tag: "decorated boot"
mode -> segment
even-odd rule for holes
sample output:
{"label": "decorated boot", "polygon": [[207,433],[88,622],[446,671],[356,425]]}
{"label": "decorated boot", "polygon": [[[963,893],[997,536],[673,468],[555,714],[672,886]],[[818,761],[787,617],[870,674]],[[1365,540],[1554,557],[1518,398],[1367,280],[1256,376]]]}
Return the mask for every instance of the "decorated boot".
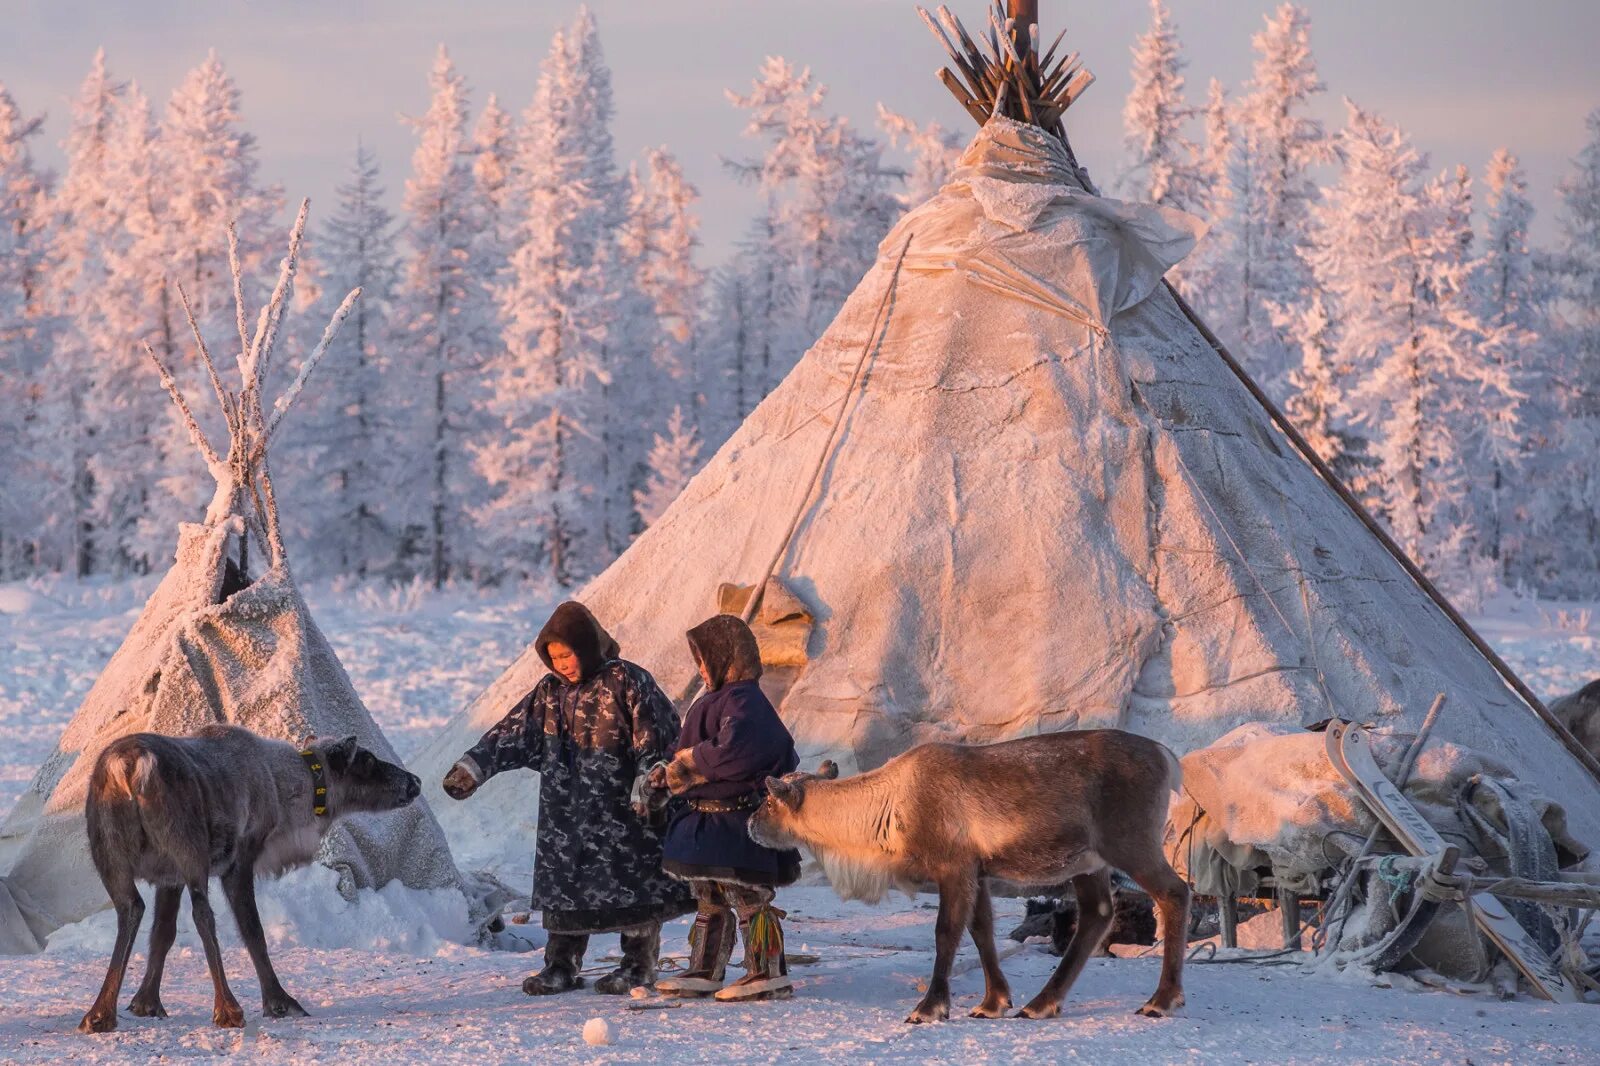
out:
{"label": "decorated boot", "polygon": [[587,935],[550,933],[545,950],[545,965],[539,972],[526,978],[521,985],[524,993],[533,996],[553,995],[583,987],[586,981],[580,975],[583,957],[588,941]]}
{"label": "decorated boot", "polygon": [[595,992],[608,995],[627,995],[635,988],[655,984],[659,951],[660,925],[651,925],[642,929],[626,930],[621,933],[622,962],[615,970],[595,982]]}
{"label": "decorated boot", "polygon": [[793,983],[788,973],[780,918],[786,913],[768,905],[763,905],[741,924],[741,935],[745,945],[746,976],[714,993],[719,1002],[787,998],[792,995]]}
{"label": "decorated boot", "polygon": [[703,998],[719,991],[724,986],[726,966],[731,956],[735,932],[735,916],[733,910],[727,906],[715,907],[703,903],[689,934],[691,950],[688,969],[680,975],[662,978],[656,982],[657,991],[665,995],[683,998]]}

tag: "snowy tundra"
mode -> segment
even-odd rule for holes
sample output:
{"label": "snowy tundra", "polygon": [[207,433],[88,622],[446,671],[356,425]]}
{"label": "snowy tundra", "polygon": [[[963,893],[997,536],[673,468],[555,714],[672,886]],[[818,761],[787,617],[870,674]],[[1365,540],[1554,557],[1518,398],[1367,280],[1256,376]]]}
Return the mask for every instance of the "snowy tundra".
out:
{"label": "snowy tundra", "polygon": [[[389,887],[346,904],[332,888],[334,873],[314,865],[260,885],[260,914],[277,971],[289,986],[307,990],[311,1018],[251,1019],[239,1031],[212,1028],[203,950],[188,914],[182,913],[167,968],[177,979],[164,997],[169,1019],[122,1018],[118,1032],[90,1038],[76,1032],[84,990],[100,981],[116,930],[110,911],[55,933],[45,954],[0,959],[0,1064],[195,1062],[239,1054],[264,1065],[348,1061],[456,1063],[768,1063],[772,1061],[1004,1063],[1008,1062],[1273,1063],[1588,1063],[1600,1061],[1596,1008],[1442,993],[1397,976],[1377,979],[1325,973],[1297,961],[1284,965],[1191,963],[1185,976],[1190,1002],[1181,1013],[1156,1025],[1128,1011],[1156,982],[1155,957],[1091,958],[1062,1017],[1046,1024],[958,1019],[941,1026],[904,1026],[905,1002],[917,997],[933,959],[935,914],[931,900],[893,896],[877,907],[840,902],[826,885],[784,890],[790,950],[821,958],[795,967],[797,995],[787,1002],[738,1006],[709,1003],[639,1013],[583,992],[534,1003],[518,990],[534,959],[524,953],[478,949],[457,899]],[[402,756],[408,759],[531,639],[551,603],[529,604],[515,592],[453,592],[410,603],[311,588],[312,608],[364,699]],[[136,616],[148,586],[0,586],[20,611],[0,614],[0,810],[11,807]],[[1600,673],[1600,635],[1552,622],[1536,604],[1507,602],[1474,623],[1544,693],[1572,692]],[[1033,943],[1000,951],[1012,980],[1043,984],[1058,961]],[[958,952],[950,977],[953,996],[977,1002],[984,987],[971,947]],[[224,922],[218,932],[226,964],[249,975],[249,955]],[[613,1045],[589,1047],[581,1037],[586,1021],[603,1014],[616,1028]],[[687,921],[665,929],[663,951],[668,964],[686,953]],[[1004,932],[1021,919],[1022,900],[996,898],[995,923]],[[473,839],[451,839],[461,864],[474,868],[490,858]],[[509,926],[508,944],[534,949],[543,942],[536,923]],[[240,994],[259,991],[246,976],[235,985]]]}

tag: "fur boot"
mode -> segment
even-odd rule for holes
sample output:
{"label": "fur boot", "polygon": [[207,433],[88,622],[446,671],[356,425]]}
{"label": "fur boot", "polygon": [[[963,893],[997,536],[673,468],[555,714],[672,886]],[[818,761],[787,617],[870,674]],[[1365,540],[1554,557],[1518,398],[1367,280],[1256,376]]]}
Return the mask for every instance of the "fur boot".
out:
{"label": "fur boot", "polygon": [[736,921],[734,911],[729,906],[702,901],[699,912],[689,935],[691,950],[688,969],[681,975],[660,979],[656,985],[658,991],[671,996],[691,998],[708,996],[722,989],[725,982],[725,971],[732,952]]}
{"label": "fur boot", "polygon": [[792,995],[793,982],[789,976],[780,919],[786,914],[768,904],[764,904],[748,915],[741,915],[740,931],[745,947],[745,976],[714,994],[719,1002],[787,998]]}
{"label": "fur boot", "polygon": [[523,980],[522,989],[527,995],[538,996],[557,994],[584,987],[585,981],[580,972],[589,937],[585,935],[550,933],[545,950],[545,966],[537,973]]}
{"label": "fur boot", "polygon": [[609,995],[627,995],[635,988],[655,984],[660,941],[660,924],[651,923],[647,925],[621,931],[622,963],[610,974],[597,980],[595,984],[596,992]]}

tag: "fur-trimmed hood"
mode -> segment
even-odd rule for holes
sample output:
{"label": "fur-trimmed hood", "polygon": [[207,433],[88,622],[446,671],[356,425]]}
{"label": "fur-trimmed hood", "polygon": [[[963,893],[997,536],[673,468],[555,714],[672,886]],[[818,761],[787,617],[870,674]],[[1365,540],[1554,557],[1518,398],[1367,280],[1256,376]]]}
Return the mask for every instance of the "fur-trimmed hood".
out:
{"label": "fur-trimmed hood", "polygon": [[690,629],[686,635],[696,662],[704,665],[710,680],[709,690],[715,691],[735,682],[756,680],[761,677],[762,668],[758,643],[749,626],[738,617],[730,614],[718,614]]}
{"label": "fur-trimmed hood", "polygon": [[535,642],[536,651],[546,666],[553,669],[547,646],[553,641],[562,643],[573,649],[578,658],[582,674],[580,680],[586,681],[593,677],[606,662],[620,657],[620,646],[603,628],[588,608],[576,601],[566,601],[559,605],[541,630]]}

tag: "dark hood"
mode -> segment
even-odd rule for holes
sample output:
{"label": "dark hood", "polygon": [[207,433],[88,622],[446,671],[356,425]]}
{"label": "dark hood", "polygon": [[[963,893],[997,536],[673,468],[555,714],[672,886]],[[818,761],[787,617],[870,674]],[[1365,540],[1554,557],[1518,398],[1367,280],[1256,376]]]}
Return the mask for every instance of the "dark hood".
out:
{"label": "dark hood", "polygon": [[620,657],[620,647],[584,605],[575,601],[566,601],[559,605],[541,630],[535,642],[537,653],[547,667],[552,667],[547,645],[553,641],[562,643],[573,649],[579,660],[583,680],[591,679],[605,662]]}
{"label": "dark hood", "polygon": [[719,613],[688,631],[687,636],[691,649],[698,662],[704,664],[711,680],[710,689],[714,691],[735,682],[758,680],[762,673],[759,648],[755,637],[748,625],[735,615]]}

